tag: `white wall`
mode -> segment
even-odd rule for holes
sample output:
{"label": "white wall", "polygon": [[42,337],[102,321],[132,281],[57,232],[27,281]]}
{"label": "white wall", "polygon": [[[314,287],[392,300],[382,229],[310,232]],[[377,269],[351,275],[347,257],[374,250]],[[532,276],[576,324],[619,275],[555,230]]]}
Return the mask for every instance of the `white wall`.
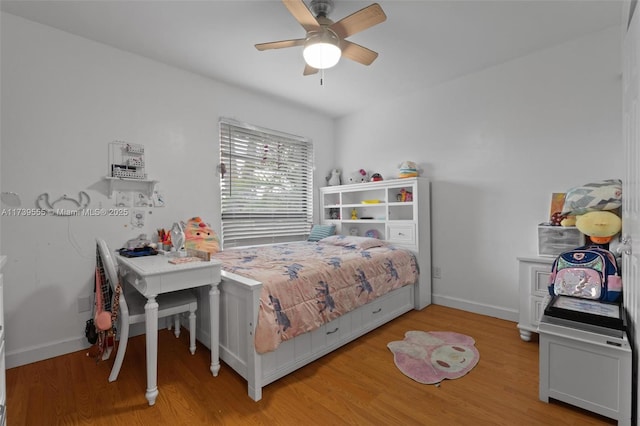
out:
{"label": "white wall", "polygon": [[66,195],[76,199],[80,191],[86,191],[91,197],[91,208],[114,206],[114,200],[107,198],[104,177],[107,173],[108,143],[116,139],[142,144],[146,147],[147,172],[165,193],[167,206],[163,208],[148,208],[146,226],[141,229],[131,227],[128,217],[2,217],[2,246],[6,255],[4,304],[6,321],[7,368],[87,347],[83,332],[88,313],[78,313],[77,299],[92,294],[96,236],[104,237],[113,250],[142,232],[152,235],[158,227],[168,228],[175,221],[199,215],[217,227],[219,222],[218,139],[217,119],[223,116],[311,138],[316,145],[317,183],[323,186],[325,173],[332,165],[333,121],[328,117],[217,82],[7,14],[2,12],[1,31],[1,122],[1,190],[18,192],[24,208],[33,208],[39,194],[49,193],[52,199]]}
{"label": "white wall", "polygon": [[380,103],[336,122],[336,164],[348,173],[359,168],[381,173],[385,179],[397,176],[396,166],[405,159],[418,162],[432,182],[432,265],[441,268],[442,278],[433,280],[433,301],[437,303],[517,321],[518,303],[517,256],[537,253],[537,224],[548,219],[551,192],[564,192],[573,186],[601,179],[622,177],[620,28],[613,28],[470,75],[428,90],[419,90],[390,102]]}
{"label": "white wall", "polygon": [[335,165],[347,172],[361,168],[392,178],[400,161],[408,159],[419,162],[432,182],[433,265],[442,269],[442,279],[434,280],[433,301],[517,321],[517,256],[536,252],[536,225],[547,217],[550,194],[593,180],[621,176],[620,29],[605,31],[388,102],[381,103],[335,122],[325,116],[233,87],[2,13],[1,29],[1,190],[19,192],[25,208],[33,208],[37,196],[48,191],[54,199],[65,194],[74,197],[83,190],[91,194],[91,207],[114,205],[106,195],[107,144],[117,139],[146,145],[148,172],[166,194],[167,207],[150,209],[145,229],[132,229],[127,218],[1,217],[1,247],[9,258],[5,272],[5,312],[7,328],[7,367],[11,367],[86,347],[83,330],[86,313],[78,314],[77,298],[91,295],[95,236],[104,236],[113,249],[140,232],[153,233],[157,227],[169,227],[173,221],[198,214],[215,225],[219,220],[217,129],[217,118],[224,116],[313,138],[316,145],[316,185],[324,185],[324,174]]}

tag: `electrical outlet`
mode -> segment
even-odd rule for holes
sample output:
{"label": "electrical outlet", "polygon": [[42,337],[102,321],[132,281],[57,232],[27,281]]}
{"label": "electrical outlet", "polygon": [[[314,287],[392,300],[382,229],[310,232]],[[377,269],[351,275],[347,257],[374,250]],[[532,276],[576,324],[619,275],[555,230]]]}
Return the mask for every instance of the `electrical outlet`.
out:
{"label": "electrical outlet", "polygon": [[439,267],[434,267],[433,270],[433,278],[440,279],[442,278],[441,268]]}
{"label": "electrical outlet", "polygon": [[78,313],[82,313],[86,312],[91,311],[91,304],[90,297],[79,297],[78,300]]}

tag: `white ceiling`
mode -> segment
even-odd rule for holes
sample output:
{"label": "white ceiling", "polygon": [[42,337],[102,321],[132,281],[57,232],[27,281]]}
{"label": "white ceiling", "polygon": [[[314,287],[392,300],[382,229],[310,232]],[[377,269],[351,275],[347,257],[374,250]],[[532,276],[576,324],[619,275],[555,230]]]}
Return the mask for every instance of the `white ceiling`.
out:
{"label": "white ceiling", "polygon": [[[325,73],[322,87],[319,74],[304,77],[301,47],[258,52],[253,45],[257,43],[304,37],[305,32],[279,0],[246,1],[242,0],[106,1],[87,0],[65,1],[1,0],[0,7],[3,11],[228,83],[282,98],[335,117],[343,116],[373,103],[408,93],[418,87],[432,86],[592,32],[619,25],[622,17],[620,0],[512,0],[378,1],[387,15],[387,21],[348,38],[379,53],[377,60],[369,67],[345,59]],[[335,0],[335,8],[329,17],[335,21],[373,3],[359,0]]]}

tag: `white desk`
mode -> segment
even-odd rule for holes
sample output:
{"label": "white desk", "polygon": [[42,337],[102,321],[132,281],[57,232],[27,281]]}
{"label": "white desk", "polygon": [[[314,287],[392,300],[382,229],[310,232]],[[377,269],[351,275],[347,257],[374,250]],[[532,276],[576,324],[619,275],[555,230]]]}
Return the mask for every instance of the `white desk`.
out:
{"label": "white desk", "polygon": [[148,299],[145,308],[147,376],[147,389],[145,395],[150,405],[154,405],[159,393],[157,383],[158,309],[156,295],[173,291],[209,285],[211,287],[209,292],[211,339],[211,364],[210,369],[213,376],[217,376],[220,368],[219,357],[219,289],[221,262],[216,260],[184,263],[175,265],[168,262],[170,258],[162,255],[131,258],[115,255],[123,278]]}

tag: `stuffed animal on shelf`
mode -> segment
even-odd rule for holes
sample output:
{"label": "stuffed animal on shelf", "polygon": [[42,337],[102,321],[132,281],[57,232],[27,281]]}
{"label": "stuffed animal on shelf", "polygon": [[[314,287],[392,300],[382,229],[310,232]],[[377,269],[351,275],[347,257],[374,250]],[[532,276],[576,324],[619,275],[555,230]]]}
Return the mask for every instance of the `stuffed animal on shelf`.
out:
{"label": "stuffed animal on shelf", "polygon": [[593,244],[602,245],[607,245],[612,241],[614,236],[620,232],[622,227],[622,222],[618,213],[622,203],[622,182],[618,179],[609,179],[571,188],[564,197],[564,204],[560,213],[560,225],[565,226],[576,226],[579,231],[588,236]]}
{"label": "stuffed animal on shelf", "polygon": [[379,173],[375,173],[371,175],[371,177],[370,181],[372,182],[383,181],[383,178],[381,174]]}
{"label": "stuffed animal on shelf", "polygon": [[412,192],[405,190],[407,189],[402,188],[399,194],[397,194],[397,201],[406,202],[414,201],[413,200],[413,196]]}
{"label": "stuffed animal on shelf", "polygon": [[[552,226],[561,226],[563,222],[567,220],[567,216],[563,215],[559,212],[555,212],[551,215],[550,222]],[[565,226],[575,226],[573,225],[562,225]],[[575,225],[575,220],[574,223]],[[567,223],[569,222],[564,222]]]}
{"label": "stuffed animal on shelf", "polygon": [[564,227],[571,227],[575,226],[576,222],[576,216],[562,216],[560,221],[560,225]]}
{"label": "stuffed animal on shelf", "polygon": [[193,217],[187,221],[187,223],[183,225],[185,236],[185,249],[193,249],[212,253],[216,253],[220,251],[219,239],[214,230],[199,217]]}
{"label": "stuffed animal on shelf", "polygon": [[353,184],[355,183],[359,183],[368,182],[369,180],[369,176],[368,172],[363,169],[359,169],[358,171],[352,173],[349,177],[349,183]]}
{"label": "stuffed animal on shelf", "polygon": [[622,227],[622,222],[619,216],[611,211],[592,211],[577,216],[575,225],[579,231],[588,236],[594,244],[602,245],[610,243],[615,235],[619,233]]}
{"label": "stuffed animal on shelf", "polygon": [[418,168],[416,163],[412,161],[403,161],[399,166],[399,178],[403,178],[418,177]]}
{"label": "stuffed animal on shelf", "polygon": [[329,186],[337,186],[341,185],[341,171],[338,169],[332,169],[329,176],[326,177]]}

